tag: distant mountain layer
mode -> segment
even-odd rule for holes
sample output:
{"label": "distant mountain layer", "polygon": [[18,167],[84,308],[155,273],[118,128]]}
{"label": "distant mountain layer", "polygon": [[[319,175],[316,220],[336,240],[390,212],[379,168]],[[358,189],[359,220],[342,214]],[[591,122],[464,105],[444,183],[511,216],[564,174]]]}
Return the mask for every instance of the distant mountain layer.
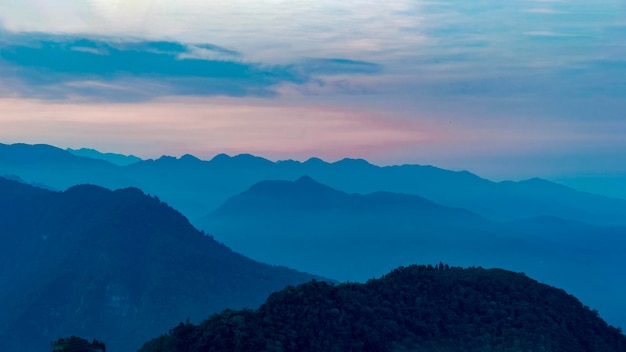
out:
{"label": "distant mountain layer", "polygon": [[58,190],[63,190],[79,184],[92,184],[112,189],[132,187],[139,187],[140,183],[125,175],[121,166],[115,165],[104,160],[75,155],[67,151],[48,145],[36,145],[18,144],[8,145],[0,144],[0,175],[13,175],[30,184],[42,184]]}
{"label": "distant mountain layer", "polygon": [[111,153],[102,153],[94,149],[85,148],[75,149],[68,148],[67,151],[75,155],[80,156],[88,157],[94,159],[101,159],[117,165],[124,166],[132,164],[137,162],[142,161],[142,159],[133,155],[127,155]]}
{"label": "distant mountain layer", "polygon": [[63,150],[46,145],[0,144],[0,174],[16,175],[28,182],[48,185],[57,189],[65,189],[76,184],[89,183],[111,188],[137,187],[164,200],[182,212],[193,221],[207,215],[233,195],[243,192],[253,185],[264,180],[294,180],[307,175],[336,189],[351,193],[370,193],[381,191],[419,195],[443,205],[464,208],[493,220],[506,221],[539,216],[551,216],[582,221],[597,225],[626,225],[626,200],[593,195],[537,178],[520,182],[492,182],[465,171],[455,172],[430,166],[410,165],[379,167],[362,160],[345,159],[331,164],[315,158],[305,162],[290,161],[272,162],[249,154],[232,157],[221,154],[207,162],[188,155],[179,158],[169,157],[140,161],[127,166],[119,166],[100,160],[77,156]]}
{"label": "distant mountain layer", "polygon": [[553,179],[554,181],[582,191],[626,199],[626,173],[616,173],[618,174],[600,175],[572,176],[573,177],[558,177]]}
{"label": "distant mountain layer", "polygon": [[[366,195],[345,193],[331,188],[307,176],[294,181],[263,181],[252,186],[249,190],[231,198],[222,206],[198,223],[226,245],[257,260],[273,263],[279,263],[344,280],[362,281],[381,275],[397,266],[420,262],[443,260],[465,265],[503,265],[496,258],[506,249],[512,247],[527,251],[532,249],[521,239],[506,233],[506,227],[491,222],[466,210],[442,206],[418,196],[384,192],[378,192]],[[515,260],[516,256],[507,254],[510,264],[518,264]]]}
{"label": "distant mountain layer", "polygon": [[234,252],[194,229],[182,215],[165,204],[133,188],[112,191],[93,185],[75,186],[64,192],[53,192],[6,179],[0,178],[0,299],[0,350],[7,352],[47,350],[51,341],[60,337],[76,335],[105,341],[110,351],[135,352],[146,339],[161,334],[174,324],[187,319],[195,321],[228,307],[256,307],[272,292],[285,286],[309,281],[313,276],[280,267],[274,267],[256,262]]}
{"label": "distant mountain layer", "polygon": [[560,286],[575,294],[613,324],[626,327],[626,282],[615,279],[624,275],[626,264],[626,227],[600,227],[553,217],[530,218],[505,224],[492,222],[466,210],[442,206],[418,196],[385,192],[378,192],[366,195],[345,193],[319,183],[308,176],[294,181],[262,181],[245,192],[231,198],[215,211],[198,223],[231,248],[254,259],[273,264],[279,263],[296,269],[350,281],[363,281],[380,275],[400,265],[444,261],[455,265],[495,267],[524,272],[545,282]]}
{"label": "distant mountain layer", "polygon": [[285,289],[272,295],[258,310],[226,311],[211,317],[198,325],[181,324],[166,335],[147,342],[139,352],[184,352],[291,351],[296,352],[353,351],[441,351],[494,352],[499,351],[604,352],[626,351],[626,338],[619,330],[609,326],[574,297],[561,290],[537,282],[523,275],[501,270],[447,268],[444,264],[436,267],[414,266],[397,269],[377,280],[372,280],[364,284],[343,284],[334,286],[319,281]]}

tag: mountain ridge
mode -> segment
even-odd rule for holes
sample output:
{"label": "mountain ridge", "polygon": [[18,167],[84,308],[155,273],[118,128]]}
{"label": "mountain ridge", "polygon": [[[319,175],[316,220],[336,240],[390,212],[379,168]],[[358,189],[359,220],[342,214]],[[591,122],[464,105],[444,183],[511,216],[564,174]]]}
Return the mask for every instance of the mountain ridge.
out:
{"label": "mountain ridge", "polygon": [[[199,223],[219,240],[240,252],[264,262],[284,264],[305,271],[314,272],[344,280],[361,282],[400,265],[407,265],[415,261],[430,262],[439,259],[456,265],[496,267],[525,272],[546,282],[557,284],[574,293],[588,304],[600,310],[604,318],[623,327],[626,323],[621,312],[626,312],[626,305],[621,297],[626,294],[626,286],[615,280],[626,263],[626,227],[599,227],[553,217],[531,218],[508,223],[496,223],[465,209],[444,206],[415,195],[378,192],[367,194],[349,194],[324,185],[307,176],[295,181],[262,181],[240,194],[232,197]],[[591,276],[584,282],[574,272]]]}
{"label": "mountain ridge", "polygon": [[211,313],[230,307],[256,307],[272,292],[289,284],[301,283],[318,277],[282,267],[263,264],[245,257],[195,229],[187,219],[168,205],[136,188],[129,188],[112,191],[96,185],[77,185],[63,192],[52,192],[0,178],[0,227],[4,232],[0,239],[0,309],[0,348],[8,352],[43,349],[60,336],[76,335],[105,340],[110,349],[125,352],[135,351],[145,339],[162,333],[172,324],[187,318],[196,321]]}
{"label": "mountain ridge", "polygon": [[67,148],[66,150],[71,153],[78,156],[83,156],[88,157],[94,159],[99,159],[104,160],[113,164],[120,166],[124,166],[129,165],[136,162],[142,161],[142,159],[134,155],[126,155],[114,153],[103,153],[91,148],[85,148],[75,149]]}
{"label": "mountain ridge", "polygon": [[[36,153],[42,146],[14,145],[0,145],[0,173],[16,175],[27,182],[44,184],[57,189],[64,189],[78,183],[94,183],[113,189],[135,186],[168,202],[194,222],[218,207],[228,198],[244,191],[259,181],[276,179],[293,181],[307,174],[322,183],[349,193],[369,193],[380,191],[418,195],[444,205],[468,209],[492,220],[503,221],[546,215],[579,220],[596,225],[626,225],[626,200],[601,196],[577,191],[548,181],[493,182],[466,171],[451,171],[431,166],[415,165],[375,166],[362,159],[345,159],[330,163],[314,158],[304,161],[285,161],[273,162],[263,158],[246,154],[232,157],[222,153],[207,161],[188,156],[179,158],[171,157],[145,160],[126,166],[112,165],[101,160],[77,159],[45,162],[45,158],[28,157],[29,153]],[[10,154],[27,155],[22,158],[6,158]],[[73,157],[69,152],[63,151],[65,159]]]}
{"label": "mountain ridge", "polygon": [[[309,258],[311,263],[316,255],[326,257],[326,269],[307,269],[317,273],[342,272],[338,260],[362,264],[362,260],[350,260],[351,256],[363,251],[362,255],[371,255],[383,248],[390,250],[394,245],[399,250],[416,249],[421,247],[441,250],[453,240],[474,247],[483,240],[490,244],[506,241],[505,237],[498,233],[505,228],[465,209],[441,205],[419,196],[381,191],[369,194],[347,193],[328,186],[305,176],[295,181],[272,180],[259,182],[246,191],[229,199],[219,208],[205,218],[202,228],[209,229],[214,236],[233,248],[261,261],[298,259]],[[334,276],[343,280],[357,280],[357,277],[338,273]],[[383,251],[375,257],[400,258]],[[376,272],[381,274],[395,265],[387,264]],[[296,262],[284,261],[288,265],[302,269]],[[307,243],[305,253],[299,241]],[[372,276],[357,276],[361,281]],[[374,264],[363,262],[364,268]],[[514,241],[523,242],[510,237]]]}

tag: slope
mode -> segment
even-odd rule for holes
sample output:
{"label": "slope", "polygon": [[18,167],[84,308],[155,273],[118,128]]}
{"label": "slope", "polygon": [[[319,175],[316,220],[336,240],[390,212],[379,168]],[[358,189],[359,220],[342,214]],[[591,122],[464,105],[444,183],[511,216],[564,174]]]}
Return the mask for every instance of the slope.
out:
{"label": "slope", "polygon": [[231,198],[221,207],[204,219],[201,225],[212,230],[214,236],[236,250],[261,261],[279,263],[344,280],[365,280],[379,275],[397,266],[440,259],[464,265],[506,265],[517,268],[523,257],[510,252],[504,257],[500,254],[508,248],[517,248],[521,254],[534,249],[515,234],[509,233],[508,229],[463,209],[446,207],[417,196],[382,192],[365,195],[345,193],[321,184],[308,177],[303,177],[294,182],[284,181],[262,181],[241,194]]}
{"label": "slope", "polygon": [[[255,259],[270,263],[279,263],[301,270],[320,274],[343,280],[364,281],[401,265],[445,261],[455,265],[497,267],[526,273],[543,281],[558,285],[577,295],[612,323],[625,326],[626,307],[622,298],[626,293],[626,286],[615,277],[622,277],[626,261],[626,232],[624,228],[613,228],[610,233],[598,227],[559,220],[551,227],[533,226],[525,221],[506,224],[492,222],[465,210],[443,206],[417,196],[384,192],[378,192],[366,195],[345,193],[320,184],[307,176],[294,182],[284,181],[262,181],[241,194],[231,198],[201,222],[219,240],[238,251]],[[581,275],[589,277],[586,281],[579,280]]]}
{"label": "slope", "polygon": [[67,151],[52,146],[40,144],[36,145],[20,144],[5,145],[0,143],[0,175],[14,175],[31,184],[43,184],[58,190],[63,190],[78,184],[93,184],[112,189],[130,187],[139,187],[140,183],[128,177],[120,166],[115,165],[104,160],[75,155]]}
{"label": "slope", "polygon": [[0,240],[0,320],[0,350],[5,351],[44,350],[58,337],[74,335],[105,340],[111,351],[135,351],[146,338],[165,331],[167,327],[189,318],[193,321],[227,307],[256,307],[271,292],[290,284],[301,283],[313,277],[282,267],[274,267],[253,261],[234,252],[194,229],[182,215],[165,204],[132,188],[112,191],[96,186],[84,185],[73,187],[62,193],[48,191],[0,178],[0,226],[3,230]]}
{"label": "slope", "polygon": [[442,264],[435,267],[415,266],[397,269],[377,280],[371,280],[364,284],[344,284],[336,286],[315,282],[285,289],[270,296],[264,305],[257,310],[227,311],[211,317],[199,325],[182,324],[171,330],[169,334],[147,342],[139,352],[296,351],[300,352],[315,351],[446,351],[491,352],[502,351],[607,352],[626,351],[626,338],[619,330],[609,326],[574,297],[562,290],[539,283],[523,275],[497,269],[486,270],[478,268],[463,269],[450,268]]}
{"label": "slope", "polygon": [[94,149],[87,148],[73,149],[69,148],[65,150],[77,156],[81,156],[88,157],[94,159],[99,159],[104,160],[115,165],[124,166],[141,161],[142,159],[137,157],[133,155],[125,155],[113,153],[102,153]]}

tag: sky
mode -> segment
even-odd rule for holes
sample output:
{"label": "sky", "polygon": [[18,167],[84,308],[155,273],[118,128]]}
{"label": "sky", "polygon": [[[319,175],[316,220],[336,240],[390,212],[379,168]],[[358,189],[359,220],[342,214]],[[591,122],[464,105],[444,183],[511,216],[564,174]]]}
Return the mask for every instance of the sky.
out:
{"label": "sky", "polygon": [[165,0],[3,0],[0,4],[0,143],[44,143],[66,148],[86,147],[149,158],[190,153],[206,160],[219,153],[249,153],[275,160],[319,157],[331,161],[347,157],[364,158],[376,164],[428,164],[455,170],[468,170],[490,179],[616,177],[626,173],[626,3],[619,0],[517,0],[503,1],[417,0],[377,1],[231,0],[227,1]]}

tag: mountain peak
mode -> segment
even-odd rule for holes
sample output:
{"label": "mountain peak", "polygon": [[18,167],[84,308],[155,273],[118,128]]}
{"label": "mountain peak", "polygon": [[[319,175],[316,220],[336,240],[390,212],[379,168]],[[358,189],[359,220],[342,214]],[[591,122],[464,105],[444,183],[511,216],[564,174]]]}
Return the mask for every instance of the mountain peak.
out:
{"label": "mountain peak", "polygon": [[237,167],[235,168],[254,167],[272,165],[273,163],[267,159],[249,154],[239,154],[234,156],[230,156],[222,153],[217,155],[210,160],[210,163],[219,167]]}
{"label": "mountain peak", "polygon": [[0,228],[9,230],[0,237],[0,267],[4,269],[0,281],[3,290],[0,302],[0,329],[2,352],[43,350],[55,338],[72,333],[102,337],[114,351],[136,351],[141,342],[166,330],[171,323],[187,317],[195,322],[209,314],[229,308],[258,306],[272,291],[310,280],[313,276],[281,267],[274,267],[256,262],[236,253],[195,229],[180,213],[135,188],[127,188],[114,191],[92,185],[79,185],[62,192],[52,192],[0,178],[0,188],[5,182],[10,193],[0,189]]}
{"label": "mountain peak", "polygon": [[367,161],[363,159],[357,158],[358,159],[350,158],[344,158],[332,164],[339,165],[349,167],[373,167],[375,166],[371,164]]}
{"label": "mountain peak", "polygon": [[81,185],[76,185],[69,188],[64,192],[70,193],[75,192],[90,192],[107,193],[111,193],[111,190],[104,187],[98,185],[88,184],[79,184]]}
{"label": "mountain peak", "polygon": [[305,176],[302,176],[295,181],[293,183],[296,185],[308,186],[315,185],[327,187],[322,184],[318,182],[311,177],[307,175],[303,175]]}
{"label": "mountain peak", "polygon": [[95,149],[89,148],[84,148],[76,149],[68,148],[65,150],[74,155],[83,157],[87,157],[92,159],[103,160],[116,165],[121,166],[126,166],[138,162],[142,161],[142,159],[136,156],[132,155],[127,155],[112,153],[103,153]]}
{"label": "mountain peak", "polygon": [[221,154],[217,154],[209,161],[216,162],[232,159],[230,158],[232,157],[225,153],[219,153]]}
{"label": "mountain peak", "polygon": [[36,162],[40,163],[45,162],[55,162],[53,161],[63,162],[71,160],[73,155],[67,151],[47,144],[36,144],[32,145],[23,143],[18,143],[9,145],[5,144],[0,144],[0,162],[5,161],[19,163],[27,163]]}
{"label": "mountain peak", "polygon": [[177,158],[173,156],[167,155],[163,155],[154,161],[161,162],[173,162],[177,160]]}
{"label": "mountain peak", "polygon": [[328,163],[321,159],[316,157],[311,157],[302,164],[309,165],[324,165],[328,164]]}
{"label": "mountain peak", "polygon": [[197,163],[202,161],[201,160],[195,156],[190,154],[184,154],[179,159],[180,161],[191,164]]}
{"label": "mountain peak", "polygon": [[239,154],[234,156],[232,159],[241,162],[253,162],[267,164],[272,164],[272,162],[262,157],[257,156],[250,154],[245,153],[243,154]]}

